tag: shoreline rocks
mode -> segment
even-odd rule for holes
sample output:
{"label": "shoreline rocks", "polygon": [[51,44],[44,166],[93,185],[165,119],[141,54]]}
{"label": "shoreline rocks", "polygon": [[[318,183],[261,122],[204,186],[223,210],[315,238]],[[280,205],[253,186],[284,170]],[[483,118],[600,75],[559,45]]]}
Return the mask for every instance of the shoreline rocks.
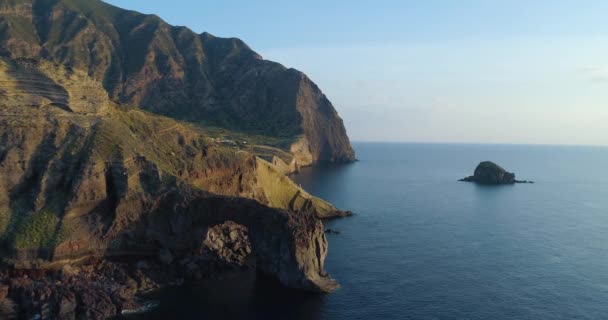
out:
{"label": "shoreline rocks", "polygon": [[73,266],[67,265],[58,270],[33,270],[5,269],[0,270],[0,286],[6,289],[7,297],[0,299],[0,318],[53,319],[105,319],[128,313],[140,312],[150,309],[150,301],[144,301],[141,296],[164,287],[216,277],[222,277],[247,270],[255,269],[255,266],[223,261],[209,255],[201,255],[195,254],[168,265],[156,259],[133,261],[103,260],[95,264],[83,266]]}
{"label": "shoreline rocks", "polygon": [[104,319],[118,315],[125,309],[135,309],[139,307],[135,298],[136,294],[159,286],[139,269],[131,268],[126,264],[104,261],[99,264],[81,267],[67,267],[65,271],[61,270],[52,271],[48,270],[3,270],[0,280],[10,286],[9,299],[15,303],[14,313],[18,318],[67,319],[85,318],[90,319]]}
{"label": "shoreline rocks", "polygon": [[533,181],[521,180],[517,180],[514,173],[509,172],[500,166],[493,162],[489,161],[484,161],[479,164],[476,168],[473,176],[471,176],[458,180],[465,182],[472,182],[485,185],[507,185],[519,183],[534,183]]}
{"label": "shoreline rocks", "polygon": [[138,294],[164,286],[199,280],[252,269],[275,278],[284,286],[305,291],[322,293],[334,290],[339,286],[323,269],[328,247],[322,222],[317,218],[312,208],[295,213],[270,208],[251,200],[206,195],[194,190],[178,190],[166,194],[157,202],[158,208],[130,227],[115,234],[107,233],[113,246],[103,246],[103,252],[93,252],[98,258],[85,261],[85,266],[72,266],[61,261],[79,261],[79,252],[75,252],[66,260],[67,255],[56,255],[47,261],[15,260],[0,267],[0,289],[9,286],[8,298],[15,303],[19,317],[32,318],[39,314],[44,319],[73,319],[72,315],[89,319],[102,319],[119,314],[124,310],[140,310],[141,306],[136,298]]}

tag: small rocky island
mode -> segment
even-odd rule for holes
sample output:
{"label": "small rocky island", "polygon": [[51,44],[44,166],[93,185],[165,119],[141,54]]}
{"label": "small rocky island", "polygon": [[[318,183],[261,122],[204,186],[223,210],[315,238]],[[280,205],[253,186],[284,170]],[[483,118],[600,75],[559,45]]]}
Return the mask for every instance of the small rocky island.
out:
{"label": "small rocky island", "polygon": [[500,166],[493,162],[489,161],[484,161],[479,164],[476,168],[473,176],[466,177],[458,181],[470,182],[474,182],[479,184],[490,185],[503,185],[519,183],[534,183],[531,181],[522,180],[517,180],[514,173],[509,172]]}

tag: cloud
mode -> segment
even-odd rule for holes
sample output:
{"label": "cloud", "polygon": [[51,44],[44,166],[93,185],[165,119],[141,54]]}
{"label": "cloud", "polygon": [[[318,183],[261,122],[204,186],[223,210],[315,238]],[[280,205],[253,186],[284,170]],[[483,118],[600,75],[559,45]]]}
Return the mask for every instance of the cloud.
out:
{"label": "cloud", "polygon": [[594,83],[608,83],[608,67],[602,67],[590,67],[581,69],[580,73],[586,80],[591,82]]}
{"label": "cloud", "polygon": [[608,83],[608,75],[599,75],[597,76],[593,76],[589,78],[590,81],[594,83]]}

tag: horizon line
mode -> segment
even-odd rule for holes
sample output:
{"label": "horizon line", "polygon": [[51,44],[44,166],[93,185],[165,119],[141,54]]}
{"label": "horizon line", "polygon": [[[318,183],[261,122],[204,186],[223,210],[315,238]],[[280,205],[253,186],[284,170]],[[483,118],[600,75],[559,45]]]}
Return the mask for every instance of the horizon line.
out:
{"label": "horizon line", "polygon": [[352,143],[370,143],[403,144],[425,144],[448,145],[492,145],[515,146],[537,146],[570,147],[587,147],[608,148],[608,144],[569,144],[547,143],[517,143],[495,142],[443,142],[415,141],[394,141],[372,140],[351,140]]}

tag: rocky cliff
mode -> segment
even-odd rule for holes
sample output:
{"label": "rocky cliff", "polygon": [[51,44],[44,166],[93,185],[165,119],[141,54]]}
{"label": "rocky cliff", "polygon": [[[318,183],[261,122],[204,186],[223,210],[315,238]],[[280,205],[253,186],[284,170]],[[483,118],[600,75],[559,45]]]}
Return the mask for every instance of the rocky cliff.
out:
{"label": "rocky cliff", "polygon": [[[196,34],[186,28],[170,26],[157,17],[124,10],[93,0],[0,0],[0,259],[0,316],[5,314],[5,296],[15,300],[19,317],[66,317],[105,318],[132,306],[133,294],[157,284],[183,280],[182,274],[195,279],[220,273],[227,268],[253,267],[276,278],[287,287],[319,292],[332,291],[338,284],[323,270],[328,248],[320,218],[350,215],[309,194],[292,182],[284,173],[319,162],[349,162],[355,158],[340,117],[318,87],[300,72],[263,59],[239,40]],[[221,138],[217,132],[230,132],[241,140]],[[72,265],[84,265],[77,273],[69,270]],[[134,264],[122,260],[143,259]],[[169,273],[153,281],[147,278]]]}
{"label": "rocky cliff", "polygon": [[197,34],[186,28],[170,26],[158,17],[120,9],[96,0],[0,0],[0,55],[12,58],[42,58],[85,71],[94,79],[102,83],[112,100],[142,108],[149,111],[199,125],[219,127],[280,140],[284,149],[292,153],[297,166],[308,165],[318,162],[348,162],[356,159],[341,119],[331,103],[316,85],[303,73],[263,59],[240,39],[215,37],[207,33]]}
{"label": "rocky cliff", "polygon": [[337,285],[322,269],[328,246],[319,217],[345,214],[329,204],[306,193],[272,165],[248,152],[216,143],[199,132],[196,127],[114,103],[102,86],[82,70],[45,61],[0,58],[0,236],[4,249],[4,262],[22,269],[51,268],[92,258],[127,256],[158,256],[160,251],[178,258],[199,250],[205,238],[205,230],[230,221],[247,230],[256,266],[260,271],[276,276],[285,286],[314,291],[329,291]]}

